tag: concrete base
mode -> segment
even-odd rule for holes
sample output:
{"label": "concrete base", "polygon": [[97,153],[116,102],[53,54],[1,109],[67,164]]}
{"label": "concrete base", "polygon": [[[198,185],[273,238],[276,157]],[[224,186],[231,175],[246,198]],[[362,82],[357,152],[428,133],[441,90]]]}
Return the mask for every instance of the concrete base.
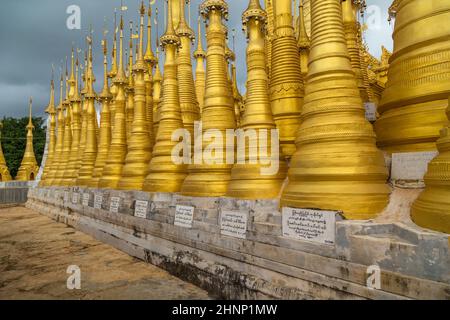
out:
{"label": "concrete base", "polygon": [[[244,201],[228,198],[194,198],[171,194],[153,194],[129,191],[95,190],[75,188],[36,188],[29,191],[27,206],[63,223],[71,226],[134,256],[165,269],[184,280],[189,281],[207,290],[216,297],[230,299],[450,299],[450,263],[448,235],[426,231],[413,225],[387,221],[388,211],[380,221],[336,221],[336,245],[325,245],[282,237],[281,215],[277,201]],[[248,213],[247,236],[245,240],[221,235],[219,218],[221,210],[242,210]],[[175,205],[189,205],[195,208],[193,225],[191,229],[174,226]],[[380,290],[367,288],[368,266],[378,265],[381,270],[381,286]],[[136,200],[149,201],[146,219],[134,217]],[[109,212],[110,197],[121,197],[118,213]],[[94,194],[103,194],[102,209],[94,209]],[[90,194],[88,206],[81,205],[84,192]],[[79,193],[78,203],[72,203],[73,193]],[[396,204],[390,210],[394,211],[403,205]]]}
{"label": "concrete base", "polygon": [[9,181],[11,182],[0,182],[0,205],[17,204],[22,204],[27,202],[28,189],[37,185],[33,182]]}

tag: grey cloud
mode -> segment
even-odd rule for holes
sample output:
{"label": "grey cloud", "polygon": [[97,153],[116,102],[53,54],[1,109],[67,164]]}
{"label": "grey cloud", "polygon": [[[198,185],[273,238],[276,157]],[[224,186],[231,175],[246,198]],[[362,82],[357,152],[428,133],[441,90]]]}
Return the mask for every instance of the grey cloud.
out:
{"label": "grey cloud", "polygon": [[[57,80],[59,76],[60,63],[70,54],[71,43],[84,48],[85,36],[90,24],[94,27],[94,70],[97,80],[95,87],[97,91],[101,90],[102,84],[102,65],[101,40],[104,23],[104,16],[107,16],[107,21],[110,39],[112,35],[112,23],[114,8],[120,6],[120,0],[42,0],[38,1],[26,0],[4,0],[0,12],[0,40],[3,45],[0,54],[0,117],[7,116],[27,116],[27,102],[30,95],[34,97],[34,115],[43,116],[49,97],[49,86],[52,62],[55,66]],[[236,28],[237,76],[240,90],[245,93],[246,67],[246,39],[241,30],[241,15],[248,5],[248,0],[229,0],[230,18],[228,24],[229,30]],[[380,30],[369,31],[366,37],[372,53],[377,57],[380,53],[381,43],[391,48],[390,28],[386,20]],[[82,30],[67,30],[66,25],[67,16],[66,10],[69,5],[77,5],[81,8]],[[129,20],[138,21],[138,8],[141,0],[125,0],[124,4],[128,6],[128,11],[124,13],[124,19],[127,27]],[[197,9],[202,0],[191,0],[192,27],[197,33]],[[156,0],[160,15],[159,20],[159,35],[163,33],[163,0]],[[380,0],[368,0],[369,4],[378,4],[383,11],[387,12],[387,4]],[[124,42],[128,43],[128,28]],[[156,36],[156,27],[153,31],[153,40]],[[57,87],[56,100],[59,91]],[[203,39],[205,47],[207,42]]]}

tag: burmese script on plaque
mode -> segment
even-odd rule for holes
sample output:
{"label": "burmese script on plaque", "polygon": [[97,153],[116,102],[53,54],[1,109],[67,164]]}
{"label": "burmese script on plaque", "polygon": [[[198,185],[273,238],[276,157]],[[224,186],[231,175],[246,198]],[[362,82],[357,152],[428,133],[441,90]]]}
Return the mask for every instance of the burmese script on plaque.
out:
{"label": "burmese script on plaque", "polygon": [[311,210],[307,209],[283,208],[282,221],[282,228],[283,236],[299,240],[304,240],[324,244],[333,245],[335,242],[335,234],[336,216],[337,212],[331,211]]}
{"label": "burmese script on plaque", "polygon": [[120,204],[120,197],[111,197],[110,202],[110,212],[114,213],[118,213]]}
{"label": "burmese script on plaque", "polygon": [[79,194],[75,192],[75,193],[72,194],[72,203],[74,204],[78,204],[79,200]]}
{"label": "burmese script on plaque", "polygon": [[94,197],[94,208],[97,209],[101,209],[103,200],[103,195],[99,194],[96,194]]}
{"label": "burmese script on plaque", "polygon": [[135,217],[142,218],[146,219],[145,218],[147,217],[148,203],[149,202],[145,201],[137,200],[135,204]]}
{"label": "burmese script on plaque", "polygon": [[177,205],[176,207],[174,225],[177,226],[185,228],[192,228],[193,222],[194,207],[189,206]]}
{"label": "burmese script on plaque", "polygon": [[84,193],[83,196],[82,201],[82,205],[87,207],[89,204],[89,200],[90,196],[89,193]]}
{"label": "burmese script on plaque", "polygon": [[221,211],[221,219],[220,224],[221,230],[221,234],[228,236],[242,239],[246,239],[247,223],[248,215],[246,212],[232,211]]}

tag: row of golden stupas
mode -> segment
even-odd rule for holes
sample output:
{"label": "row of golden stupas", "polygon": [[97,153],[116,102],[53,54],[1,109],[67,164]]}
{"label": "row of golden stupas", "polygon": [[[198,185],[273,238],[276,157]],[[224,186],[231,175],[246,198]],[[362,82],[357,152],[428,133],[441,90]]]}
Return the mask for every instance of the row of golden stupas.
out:
{"label": "row of golden stupas", "polygon": [[[63,78],[61,78],[61,100],[55,111],[53,82],[51,90],[48,156],[41,182],[41,186],[76,186],[157,192],[174,192],[197,197],[230,196],[242,199],[281,198],[281,206],[341,210],[348,219],[369,219],[380,213],[387,204],[390,192],[387,182],[388,175],[382,151],[386,153],[435,150],[439,132],[448,121],[445,112],[450,89],[450,3],[445,0],[434,0],[433,4],[420,0],[395,0],[389,11],[396,17],[393,55],[384,49],[381,62],[369,54],[363,40],[363,27],[359,18],[365,7],[364,0],[304,0],[299,3],[298,17],[294,17],[294,0],[265,0],[265,10],[258,0],[249,0],[249,7],[241,16],[247,39],[247,93],[241,96],[236,83],[235,55],[227,44],[228,30],[224,23],[229,13],[227,0],[204,0],[200,7],[200,14],[207,23],[206,33],[207,47],[203,49],[200,27],[195,52],[191,56],[191,45],[195,36],[185,17],[185,0],[169,0],[165,33],[157,41],[165,52],[163,75],[152,49],[151,28],[151,8],[141,7],[137,50],[134,57],[133,35],[130,31],[129,62],[124,61],[124,25],[121,17],[119,47],[114,33],[111,71],[107,71],[107,47],[104,39],[104,88],[98,96],[93,89],[93,62],[91,38],[83,76],[84,87],[80,93],[78,77],[79,65],[72,52],[71,76],[66,78],[66,96],[62,97]],[[226,164],[227,146],[203,159],[195,159],[191,165],[174,163],[170,157],[178,142],[172,140],[172,134],[183,127],[190,132],[214,129],[224,134],[230,129],[279,130],[280,166],[275,175],[261,175],[261,165],[253,162]],[[447,130],[442,131],[438,146],[442,154],[432,163],[426,180],[428,188],[414,206],[413,219],[421,225],[450,233],[450,151]],[[365,119],[364,103],[379,103],[379,117],[374,126]],[[247,147],[236,151],[247,159],[265,160],[259,149]],[[96,121],[95,100],[101,103],[100,126]],[[144,19],[148,13],[146,50],[144,54]],[[194,123],[201,120],[201,130]],[[194,73],[193,57],[197,61]]]}

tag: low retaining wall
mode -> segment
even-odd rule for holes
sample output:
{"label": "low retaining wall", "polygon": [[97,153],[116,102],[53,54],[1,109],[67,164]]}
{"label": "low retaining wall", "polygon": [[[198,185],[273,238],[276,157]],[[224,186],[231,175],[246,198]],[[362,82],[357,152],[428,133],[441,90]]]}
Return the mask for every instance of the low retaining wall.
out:
{"label": "low retaining wall", "polygon": [[27,202],[27,196],[29,187],[35,186],[35,183],[31,182],[12,181],[10,182],[0,182],[0,205],[15,204],[22,204]]}
{"label": "low retaining wall", "polygon": [[[448,235],[428,231],[399,223],[379,223],[372,221],[337,221],[335,243],[331,245],[296,240],[282,236],[282,217],[278,207],[278,201],[244,201],[228,198],[194,198],[171,194],[157,194],[73,188],[34,188],[29,191],[27,206],[55,220],[71,226],[129,254],[165,269],[184,280],[191,282],[205,289],[218,298],[239,299],[450,299],[450,264]],[[248,222],[245,239],[221,235],[220,216],[224,210],[234,210],[246,213]],[[194,206],[192,228],[185,228],[174,225],[176,205]],[[371,289],[366,284],[374,264],[380,268],[380,289]],[[114,205],[119,205],[111,209],[111,199]]]}

